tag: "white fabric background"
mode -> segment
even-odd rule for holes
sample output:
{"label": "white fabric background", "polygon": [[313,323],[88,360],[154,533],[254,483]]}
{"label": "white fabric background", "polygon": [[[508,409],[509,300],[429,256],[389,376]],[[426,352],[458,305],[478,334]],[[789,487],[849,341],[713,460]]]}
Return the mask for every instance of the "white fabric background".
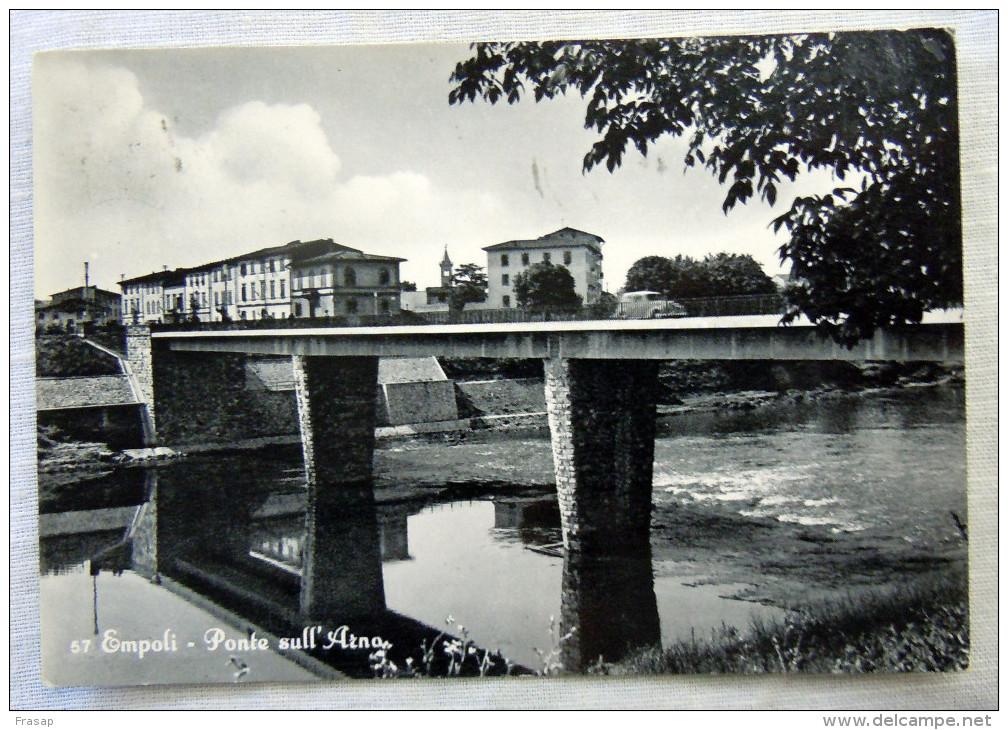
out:
{"label": "white fabric background", "polygon": [[[135,708],[548,708],[552,707],[625,708],[989,709],[997,707],[997,349],[997,12],[811,12],[646,11],[628,12],[448,11],[14,11],[10,18],[11,129],[10,317],[11,559],[10,592],[11,709]],[[972,667],[958,675],[893,677],[688,677],[427,682],[354,682],[327,684],[52,689],[41,685],[39,663],[38,561],[33,377],[32,204],[30,71],[33,52],[51,49],[311,44],[655,36],[923,26],[954,28],[959,53],[967,328],[967,380],[972,598]]]}

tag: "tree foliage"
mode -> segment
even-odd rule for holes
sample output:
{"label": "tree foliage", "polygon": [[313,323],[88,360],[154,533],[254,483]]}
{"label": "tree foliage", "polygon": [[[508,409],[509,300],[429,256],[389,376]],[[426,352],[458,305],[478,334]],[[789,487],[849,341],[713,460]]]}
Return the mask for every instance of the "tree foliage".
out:
{"label": "tree foliage", "polygon": [[699,268],[706,278],[707,296],[725,296],[776,293],[777,287],[751,255],[719,253],[706,256],[699,264]]}
{"label": "tree foliage", "polygon": [[775,293],[777,289],[773,281],[750,255],[718,253],[698,261],[688,256],[678,255],[673,258],[654,256],[645,257],[635,262],[627,272],[626,291],[647,290],[657,291],[671,298],[710,297]]}
{"label": "tree foliage", "polygon": [[529,267],[516,276],[514,282],[514,289],[519,306],[537,311],[555,309],[561,310],[581,308],[582,298],[576,293],[574,278],[565,267],[541,261]]}
{"label": "tree foliage", "polygon": [[698,262],[691,257],[680,255],[670,258],[655,255],[641,258],[628,269],[625,287],[627,291],[653,290],[670,297],[698,297],[706,295],[699,275]]}
{"label": "tree foliage", "polygon": [[452,276],[452,289],[450,297],[450,308],[454,310],[462,310],[467,303],[478,303],[486,300],[488,283],[486,274],[481,266],[473,263],[458,265]]}
{"label": "tree foliage", "polygon": [[962,302],[962,265],[955,52],[951,34],[938,28],[912,30],[742,37],[474,44],[472,57],[456,65],[449,102],[481,99],[514,103],[529,92],[538,101],[574,90],[587,100],[585,126],[600,135],[584,158],[585,171],[603,163],[611,172],[620,165],[630,144],[643,155],[658,138],[668,134],[688,139],[684,165],[704,167],[725,186],[724,212],[756,196],[773,207],[781,186],[804,170],[829,168],[840,183],[830,194],[799,196],[771,224],[791,234],[779,252],[795,279],[787,322],[803,313],[839,340],[850,343],[871,334],[877,326],[919,321],[923,311]]}
{"label": "tree foliage", "polygon": [[618,298],[614,295],[605,291],[599,293],[599,298],[590,304],[585,306],[585,312],[590,318],[597,319],[608,319],[612,317],[618,308]]}

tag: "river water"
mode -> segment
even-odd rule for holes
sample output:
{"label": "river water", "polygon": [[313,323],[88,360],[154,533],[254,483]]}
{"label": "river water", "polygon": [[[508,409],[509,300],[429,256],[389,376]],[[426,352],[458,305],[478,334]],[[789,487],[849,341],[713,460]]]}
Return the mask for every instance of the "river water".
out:
{"label": "river water", "polygon": [[[406,621],[460,635],[463,628],[478,646],[498,651],[530,670],[564,654],[557,640],[575,626],[584,666],[595,652],[610,654],[638,641],[675,642],[729,624],[744,630],[751,620],[779,618],[787,607],[821,594],[891,584],[961,562],[966,548],[950,512],[966,520],[965,402],[962,388],[942,387],[804,401],[781,400],[756,408],[663,414],[655,449],[651,556],[643,561],[616,556],[601,564],[582,565],[563,556],[547,432],[481,432],[458,439],[441,438],[382,444],[376,453],[374,491],[333,517],[333,561],[350,567],[346,590],[372,596],[352,605],[383,606]],[[298,573],[304,558],[304,482],[297,448],[265,452],[194,457],[117,478],[120,502],[150,505],[145,514],[156,513],[159,571],[241,613],[262,622],[296,609]],[[121,530],[42,538],[44,647],[72,678],[79,658],[64,655],[65,638],[53,625],[98,625],[90,610],[96,552],[121,538]],[[118,591],[135,602],[131,616],[143,616],[150,600],[161,606],[186,603],[158,586],[159,593]],[[133,580],[129,565],[122,575],[98,572],[102,581]],[[112,668],[104,681],[130,683]],[[298,674],[278,669],[280,678]]]}

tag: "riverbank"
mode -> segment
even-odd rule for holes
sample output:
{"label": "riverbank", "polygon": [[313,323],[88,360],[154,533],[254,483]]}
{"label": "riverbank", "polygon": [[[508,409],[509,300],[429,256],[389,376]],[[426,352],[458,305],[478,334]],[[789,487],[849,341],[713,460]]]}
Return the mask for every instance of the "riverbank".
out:
{"label": "riverbank", "polygon": [[[867,365],[857,368],[863,375],[857,384],[839,385],[835,379],[804,389],[768,390],[764,389],[710,390],[699,386],[696,394],[679,397],[666,386],[657,408],[658,417],[698,413],[738,413],[789,404],[810,403],[862,396],[898,394],[910,389],[952,387],[962,387],[964,382],[959,370],[924,365],[912,371],[902,368]],[[475,437],[484,430],[537,434],[547,428],[545,409],[539,410],[534,405],[543,399],[541,379],[522,377],[464,383],[468,386],[496,386],[480,388],[479,408],[462,408],[461,420],[451,422],[452,428],[403,427],[379,429],[379,443],[388,444],[403,441],[434,439],[449,442]],[[105,443],[75,441],[56,426],[38,426],[37,470],[41,478],[63,482],[89,478],[107,471],[108,465],[139,466],[143,464]],[[275,438],[251,439],[231,448],[215,445],[212,450],[224,453],[295,443],[298,436],[279,436]],[[209,449],[189,449],[194,453]],[[491,404],[493,413],[484,411]],[[528,375],[525,369],[516,374]],[[474,434],[465,434],[470,427]]]}
{"label": "riverbank", "polygon": [[765,623],[754,620],[748,629],[726,625],[706,636],[676,642],[670,646],[641,648],[619,663],[599,663],[591,672],[609,675],[636,674],[733,674],[962,671],[968,668],[970,643],[968,581],[964,564],[962,569],[940,577],[908,582],[897,590],[883,591],[866,590],[840,601],[808,605],[789,614],[785,621]]}

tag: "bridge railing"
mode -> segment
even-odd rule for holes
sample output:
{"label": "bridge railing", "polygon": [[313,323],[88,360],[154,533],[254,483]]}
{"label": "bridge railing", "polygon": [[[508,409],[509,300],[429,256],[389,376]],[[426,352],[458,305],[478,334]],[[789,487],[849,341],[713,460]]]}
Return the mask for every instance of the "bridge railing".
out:
{"label": "bridge railing", "polygon": [[785,303],[783,297],[777,294],[674,299],[663,302],[639,302],[605,305],[599,303],[578,309],[548,308],[511,308],[455,310],[417,313],[407,310],[385,315],[355,315],[303,318],[288,318],[206,322],[185,322],[151,325],[155,331],[200,331],[278,329],[316,327],[362,327],[412,325],[481,324],[581,321],[594,321],[612,319],[648,319],[690,316],[695,317],[769,314],[783,314]]}

